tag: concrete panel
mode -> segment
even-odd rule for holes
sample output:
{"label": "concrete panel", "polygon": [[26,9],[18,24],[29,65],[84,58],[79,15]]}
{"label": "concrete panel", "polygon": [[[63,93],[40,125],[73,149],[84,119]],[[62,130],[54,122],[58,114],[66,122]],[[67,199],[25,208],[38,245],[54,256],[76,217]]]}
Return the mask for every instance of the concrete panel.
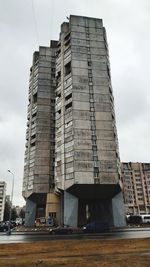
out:
{"label": "concrete panel", "polygon": [[72,67],[75,68],[80,68],[87,69],[88,67],[87,61],[83,60],[85,61],[81,60],[83,61],[79,60],[81,61],[77,60],[72,60]]}
{"label": "concrete panel", "polygon": [[49,173],[49,165],[47,166],[35,166],[34,171],[35,174],[40,174],[38,175],[47,174]]}
{"label": "concrete panel", "polygon": [[97,152],[98,154],[99,160],[116,160],[116,152],[114,151],[106,151],[102,150],[104,151],[100,150],[102,151],[98,150]]}
{"label": "concrete panel", "polygon": [[95,118],[97,122],[97,120],[100,121],[102,120],[103,121],[107,120],[105,121],[112,121],[112,116],[110,112],[95,112]]}
{"label": "concrete panel", "polygon": [[73,92],[73,100],[78,100],[80,101],[87,102],[85,101],[89,102],[89,93],[78,93],[80,92],[77,93]]}
{"label": "concrete panel", "polygon": [[91,130],[85,130],[87,131],[80,129],[74,129],[74,139],[80,140],[84,139],[82,140],[86,139],[90,139],[91,141]]}
{"label": "concrete panel", "polygon": [[85,160],[92,161],[93,159],[93,154],[91,150],[87,150],[85,151],[75,151],[74,154],[74,159],[80,161],[80,160],[84,160],[87,161]]}
{"label": "concrete panel", "polygon": [[91,129],[91,122],[89,121],[78,120],[74,120],[74,128],[75,128],[79,129],[77,128],[82,129]]}
{"label": "concrete panel", "polygon": [[96,86],[100,85],[103,86],[109,86],[109,82],[110,83],[108,76],[107,78],[99,77],[93,77],[93,85]]}
{"label": "concrete panel", "polygon": [[115,160],[109,160],[111,161],[105,160],[107,161],[101,161],[100,164],[100,171],[103,172],[110,172],[115,173],[116,171],[116,174],[118,170],[117,165],[117,161]]}
{"label": "concrete panel", "polygon": [[86,110],[86,111],[75,110],[73,112],[73,119],[77,119],[80,118],[80,120],[89,120],[90,116],[91,113],[89,113],[91,112]]}
{"label": "concrete panel", "polygon": [[49,184],[50,183],[46,184],[41,183],[43,184],[38,184],[34,183],[34,192],[37,193],[48,193],[49,191]]}
{"label": "concrete panel", "polygon": [[89,149],[87,150],[92,149],[92,144],[91,140],[85,140],[87,139],[82,140],[78,140],[78,139],[74,141],[74,149],[76,150],[87,149]]}
{"label": "concrete panel", "polygon": [[100,48],[105,49],[105,45],[103,41],[96,40],[92,41],[94,40],[90,40],[90,47],[93,48]]}
{"label": "concrete panel", "polygon": [[[87,47],[83,47],[79,46],[81,47],[75,46],[72,45],[72,52],[79,53],[87,53]],[[93,50],[93,54],[94,54],[99,53],[97,51]],[[103,50],[103,54],[101,50],[101,54],[103,55],[107,54],[106,53],[105,54]],[[94,53],[94,52],[95,52],[96,53]]]}
{"label": "concrete panel", "polygon": [[114,174],[112,171],[111,173],[107,172],[100,172],[99,177],[101,185],[102,184],[118,184],[118,175],[115,171]]}
{"label": "concrete panel", "polygon": [[96,129],[99,130],[99,129],[106,130],[112,130],[113,128],[112,122],[110,121],[98,121],[97,119],[96,124]]}
{"label": "concrete panel", "polygon": [[82,161],[78,162],[80,161],[75,161],[74,164],[74,171],[77,172],[75,171],[80,172],[93,172],[93,161],[88,161],[84,162],[86,161]]}
{"label": "concrete panel", "polygon": [[75,39],[74,38],[81,40],[86,40],[86,36],[85,32],[81,32],[77,31],[75,32],[71,31],[71,38]]}
{"label": "concrete panel", "polygon": [[93,79],[95,78],[93,77],[98,77],[107,78],[108,76],[108,75],[107,71],[103,70],[101,70],[93,69],[92,71]]}
{"label": "concrete panel", "polygon": [[[89,80],[87,76],[75,76],[74,74],[73,79],[74,86],[73,84],[73,90],[76,90],[76,86],[78,88],[79,87],[80,89],[80,86],[84,86],[83,87],[88,85],[89,87]],[[108,85],[108,80],[107,83]],[[87,86],[86,88],[88,88]],[[82,89],[81,90],[82,92]]]}
{"label": "concrete panel", "polygon": [[91,28],[90,26],[89,31],[90,32],[88,33],[93,34],[103,35],[103,30],[101,29],[95,28]]}
{"label": "concrete panel", "polygon": [[32,201],[28,199],[26,200],[26,204],[25,219],[25,226],[29,227],[33,226],[31,227],[35,226],[36,209],[36,203],[35,203]]}
{"label": "concrete panel", "polygon": [[79,53],[73,52],[72,53],[72,60],[86,60],[87,62],[87,54],[80,53],[78,52]]}
{"label": "concrete panel", "polygon": [[98,93],[100,94],[95,93],[94,96],[94,102],[95,102],[104,103],[102,102],[106,103],[110,103],[110,95],[108,94],[101,94],[101,92]]}
{"label": "concrete panel", "polygon": [[89,110],[90,108],[90,104],[87,102],[80,102],[74,101],[73,104],[73,109],[78,110]]}
{"label": "concrete panel", "polygon": [[86,33],[85,32],[85,27],[81,27],[81,25],[71,25],[71,33],[74,32]]}
{"label": "concrete panel", "polygon": [[113,216],[114,226],[117,227],[124,227],[126,226],[125,213],[123,200],[123,196],[122,192],[118,193],[112,200],[112,206]]}
{"label": "concrete panel", "polygon": [[113,141],[105,140],[106,141],[101,140],[97,140],[97,145],[98,149],[103,150],[112,150],[116,151],[116,144],[114,140]]}
{"label": "concrete panel", "polygon": [[[100,48],[92,48],[91,46],[90,50],[91,54],[96,55],[107,55],[106,49]],[[85,49],[82,50],[85,51]]]}
{"label": "concrete panel", "polygon": [[78,217],[78,199],[74,196],[65,191],[64,192],[64,224],[67,225],[71,226],[72,227],[77,227]]}
{"label": "concrete panel", "polygon": [[104,41],[103,35],[93,34],[91,32],[89,36],[91,42],[91,40],[94,41]]}
{"label": "concrete panel", "polygon": [[81,39],[77,39],[73,38],[71,40],[71,45],[78,46],[84,46],[85,48],[86,44],[86,40]]}
{"label": "concrete panel", "polygon": [[[83,68],[78,69],[80,68],[74,68],[76,67],[72,68],[72,74],[78,76],[78,75],[81,76],[88,76],[88,69],[87,68],[81,69]],[[105,77],[107,76],[102,76]]]}
{"label": "concrete panel", "polygon": [[94,103],[95,111],[98,112],[96,111],[105,112],[111,112],[112,108],[111,110],[111,106],[110,103]]}
{"label": "concrete panel", "polygon": [[94,183],[93,172],[87,172],[89,171],[84,172],[83,170],[83,172],[79,172],[75,171],[74,175],[75,179],[75,183],[82,184],[92,184]]}

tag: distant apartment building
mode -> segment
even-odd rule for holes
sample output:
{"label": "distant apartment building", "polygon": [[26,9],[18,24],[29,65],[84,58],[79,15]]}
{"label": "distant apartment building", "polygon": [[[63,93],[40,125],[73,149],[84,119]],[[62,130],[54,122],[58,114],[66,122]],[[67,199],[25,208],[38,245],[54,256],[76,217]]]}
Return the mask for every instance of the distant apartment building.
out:
{"label": "distant apartment building", "polygon": [[4,213],[5,204],[6,190],[6,183],[4,181],[0,181],[0,221],[3,221]]}
{"label": "distant apartment building", "polygon": [[124,200],[125,210],[126,214],[150,214],[150,163],[143,163],[123,162],[122,165],[122,174],[123,190]]}
{"label": "distant apartment building", "polygon": [[102,219],[109,221],[111,225],[118,226],[123,226],[125,222],[124,218],[123,199],[121,185],[121,172],[114,107],[114,101],[111,80],[109,56],[106,32],[101,19],[98,19],[71,15],[68,22],[62,24],[58,42],[52,40],[50,48],[40,47],[39,52],[35,52],[30,77],[28,114],[24,175],[23,188],[23,196],[25,197],[27,205],[26,212],[26,224],[33,224],[36,217],[46,216],[50,215],[57,219],[58,223],[74,226],[82,225],[89,221]]}

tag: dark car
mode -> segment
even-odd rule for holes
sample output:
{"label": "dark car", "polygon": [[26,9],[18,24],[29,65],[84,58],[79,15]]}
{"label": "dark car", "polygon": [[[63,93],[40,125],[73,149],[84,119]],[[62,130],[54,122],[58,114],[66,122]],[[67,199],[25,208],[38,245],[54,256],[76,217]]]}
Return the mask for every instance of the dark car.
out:
{"label": "dark car", "polygon": [[[9,222],[7,221],[5,222],[1,222],[0,225],[0,232],[4,232],[8,231],[9,226],[8,228]],[[16,224],[13,222],[11,222],[10,225],[10,229],[11,229],[15,228]]]}
{"label": "dark car", "polygon": [[7,224],[2,222],[1,224],[0,222],[0,232],[4,232],[8,231],[8,225]]}
{"label": "dark car", "polygon": [[59,226],[55,228],[51,228],[49,233],[52,234],[72,234],[73,232],[73,228],[72,228],[68,226]]}
{"label": "dark car", "polygon": [[86,233],[94,233],[105,232],[110,230],[110,227],[108,222],[100,221],[96,221],[92,222],[88,224],[83,227],[83,232]]}

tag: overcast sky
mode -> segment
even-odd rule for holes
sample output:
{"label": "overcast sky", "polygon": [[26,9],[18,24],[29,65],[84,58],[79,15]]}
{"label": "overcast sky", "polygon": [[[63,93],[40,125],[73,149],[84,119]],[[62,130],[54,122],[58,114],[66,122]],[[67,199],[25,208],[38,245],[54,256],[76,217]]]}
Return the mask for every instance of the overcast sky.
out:
{"label": "overcast sky", "polygon": [[112,80],[114,94],[121,161],[129,161],[150,162],[150,139],[149,135],[150,127],[150,65],[150,0],[127,0],[123,1],[117,0],[24,0],[0,0],[0,103],[0,180],[7,181],[7,193],[10,194],[12,179],[12,175],[6,171],[9,169],[15,174],[14,205],[23,205],[24,201],[21,195],[22,187],[25,135],[26,125],[26,116],[28,91],[29,69],[32,63],[32,55],[39,45],[48,46],[50,39],[58,39],[60,25],[70,14],[88,16],[102,18],[107,31],[107,36],[109,45]]}

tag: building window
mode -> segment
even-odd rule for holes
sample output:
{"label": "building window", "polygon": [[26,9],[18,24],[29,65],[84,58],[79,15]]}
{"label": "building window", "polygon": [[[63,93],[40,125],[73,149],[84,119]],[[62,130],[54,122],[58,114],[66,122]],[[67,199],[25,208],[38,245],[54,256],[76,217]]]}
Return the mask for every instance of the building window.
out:
{"label": "building window", "polygon": [[37,103],[37,93],[33,95],[33,104]]}
{"label": "building window", "polygon": [[71,61],[69,62],[65,65],[65,76],[69,75],[71,72]]}

